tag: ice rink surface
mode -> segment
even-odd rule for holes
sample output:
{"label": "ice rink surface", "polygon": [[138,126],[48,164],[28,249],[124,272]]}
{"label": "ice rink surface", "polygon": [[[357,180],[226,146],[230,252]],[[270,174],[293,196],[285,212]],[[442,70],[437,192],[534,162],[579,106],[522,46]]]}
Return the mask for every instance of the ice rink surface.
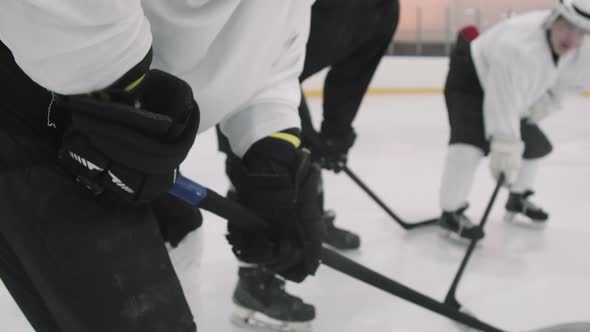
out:
{"label": "ice rink surface", "polygon": [[[549,118],[541,125],[554,143],[554,151],[544,162],[538,176],[537,194],[532,199],[550,213],[550,219],[544,228],[505,223],[503,218],[506,189],[499,194],[486,227],[486,237],[471,259],[457,293],[458,299],[482,320],[509,331],[518,331],[565,322],[590,320],[590,110],[588,98],[576,97],[566,102],[563,111]],[[367,96],[355,123],[358,139],[350,155],[349,167],[401,217],[410,221],[438,216],[438,191],[448,135],[448,128],[442,95],[407,96]],[[393,279],[439,300],[444,298],[466,249],[441,236],[437,226],[405,232],[355,184],[344,174],[325,173],[326,207],[337,210],[337,224],[358,232],[362,238],[362,249],[345,255]],[[317,315],[313,331],[332,332],[385,331],[393,332],[458,331],[457,326],[450,320],[359,282],[326,267],[320,267],[316,276],[298,285],[289,283],[287,289],[316,305]],[[206,212],[203,229],[204,249],[198,283],[201,295],[196,316],[199,331],[244,331],[230,324],[231,294],[237,278],[237,265],[224,238],[225,222]],[[228,186],[223,169],[223,156],[217,152],[213,132],[209,131],[199,137],[193,152],[183,167],[184,174],[223,194]],[[476,220],[480,218],[495,185],[484,160],[480,165],[471,196],[471,206],[467,213]],[[15,332],[32,331],[4,288],[0,287],[0,331]],[[320,99],[311,99],[310,104],[316,121],[320,116]]]}

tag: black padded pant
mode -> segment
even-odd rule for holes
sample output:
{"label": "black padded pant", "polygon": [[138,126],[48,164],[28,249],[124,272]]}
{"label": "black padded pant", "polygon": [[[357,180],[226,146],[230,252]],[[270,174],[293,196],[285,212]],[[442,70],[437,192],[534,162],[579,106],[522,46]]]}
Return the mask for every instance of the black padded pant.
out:
{"label": "black padded pant", "polygon": [[[397,28],[399,17],[399,2],[393,0],[347,1],[317,0],[312,8],[311,27],[303,72],[300,77],[301,82],[325,68],[330,67],[324,83],[323,108],[323,122],[334,128],[348,129],[355,117],[372,78]],[[305,142],[314,138],[315,132],[312,126],[310,114],[303,95],[299,110],[302,121],[302,135]]]}
{"label": "black padded pant", "polygon": [[36,331],[51,332],[111,332],[115,331],[160,332],[194,332],[197,328],[169,258],[158,222],[150,206],[127,207],[108,205],[100,202],[55,165],[54,148],[46,144],[46,140],[30,132],[25,125],[13,118],[0,107],[3,121],[0,125],[0,277],[18,305]]}

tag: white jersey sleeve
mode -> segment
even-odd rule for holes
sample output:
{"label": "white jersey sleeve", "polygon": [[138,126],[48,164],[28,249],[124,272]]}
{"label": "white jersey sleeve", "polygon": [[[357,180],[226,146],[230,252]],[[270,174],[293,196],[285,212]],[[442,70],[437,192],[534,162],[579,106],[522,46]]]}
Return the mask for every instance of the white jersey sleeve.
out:
{"label": "white jersey sleeve", "polygon": [[95,1],[65,0],[1,0],[0,5],[0,39],[11,51],[17,63],[26,74],[38,84],[52,91],[64,94],[72,94],[88,92],[104,88],[115,81],[143,59],[151,46],[151,35],[148,21],[144,16],[140,0],[99,0]]}
{"label": "white jersey sleeve", "polygon": [[499,47],[497,50],[503,53],[498,56],[491,54],[488,58],[488,72],[482,83],[485,88],[483,110],[485,132],[487,138],[500,137],[507,139],[520,140],[520,124],[521,114],[525,113],[527,108],[530,106],[528,100],[525,100],[528,78],[524,76],[534,71],[534,69],[523,68],[525,61],[519,61],[524,59],[518,59],[524,55],[509,47]]}
{"label": "white jersey sleeve", "polygon": [[[226,119],[220,124],[222,132],[227,135],[233,152],[242,157],[255,142],[275,132],[290,128],[300,128],[301,124],[298,109],[301,99],[301,92],[299,77],[303,69],[305,57],[306,45],[308,39],[311,13],[311,1],[305,5],[299,4],[292,6],[293,30],[285,32],[282,41],[283,48],[279,56],[272,60],[271,70],[267,80],[262,84],[261,88],[249,101],[243,109]],[[248,122],[255,125],[243,125]]]}
{"label": "white jersey sleeve", "polygon": [[486,138],[499,137],[511,140],[520,140],[520,120],[526,117],[531,106],[554,86],[556,80],[559,76],[562,65],[557,66],[551,55],[551,51],[543,25],[549,16],[551,11],[535,11],[515,16],[498,24],[486,31],[471,43],[471,53],[481,85],[484,91],[483,115]]}

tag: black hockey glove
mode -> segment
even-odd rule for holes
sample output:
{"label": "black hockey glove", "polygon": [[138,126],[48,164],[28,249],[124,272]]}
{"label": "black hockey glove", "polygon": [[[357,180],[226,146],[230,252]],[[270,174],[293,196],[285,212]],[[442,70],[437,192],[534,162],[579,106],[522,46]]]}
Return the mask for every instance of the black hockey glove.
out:
{"label": "black hockey glove", "polygon": [[153,211],[158,221],[163,239],[173,247],[177,247],[180,242],[190,233],[200,227],[202,223],[202,216],[199,209],[170,194],[167,194],[150,203]]}
{"label": "black hockey glove", "polygon": [[346,165],[348,158],[349,149],[353,146],[356,138],[356,134],[352,127],[341,129],[334,129],[323,125],[319,135],[320,139],[319,145],[312,151],[314,154],[314,159],[316,159],[322,167],[328,170],[332,170],[337,173],[341,171]]}
{"label": "black hockey glove", "polygon": [[75,176],[76,180],[97,195],[111,200],[135,203],[142,203],[154,200],[167,192],[174,182],[178,167],[185,158],[194,141],[199,123],[199,110],[188,84],[177,77],[158,70],[150,70],[144,76],[123,87],[113,87],[88,95],[61,96],[57,101],[57,107],[71,114],[71,123],[64,135],[58,155],[58,163]]}
{"label": "black hockey glove", "polygon": [[280,139],[268,137],[259,141],[252,146],[242,160],[235,158],[230,162],[230,178],[237,191],[237,200],[270,223],[268,230],[255,232],[244,230],[229,222],[227,239],[232,246],[234,254],[242,261],[259,264],[292,281],[301,282],[309,275],[313,275],[318,268],[324,231],[319,198],[319,186],[320,169],[311,162],[308,152],[294,147],[291,143]]}

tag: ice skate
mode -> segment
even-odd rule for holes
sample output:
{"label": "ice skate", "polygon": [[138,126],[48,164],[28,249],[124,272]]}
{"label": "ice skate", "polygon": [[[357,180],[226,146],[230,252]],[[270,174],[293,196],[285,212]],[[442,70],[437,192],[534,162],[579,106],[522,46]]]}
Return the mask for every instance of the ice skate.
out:
{"label": "ice skate", "polygon": [[454,211],[449,212],[444,210],[439,221],[439,225],[445,230],[445,234],[449,237],[455,239],[472,241],[476,239],[478,240],[483,238],[484,236],[483,230],[477,225],[472,222],[463,212],[468,208],[468,204]]}
{"label": "ice skate", "polygon": [[506,212],[504,220],[508,222],[512,222],[523,219],[538,224],[544,224],[547,220],[549,216],[544,210],[530,201],[529,199],[535,192],[528,190],[523,193],[510,193],[510,194],[505,206]]}
{"label": "ice skate", "polygon": [[289,294],[284,290],[285,282],[278,278],[270,271],[257,267],[241,267],[239,271],[239,280],[233,295],[234,311],[230,319],[236,326],[251,328],[255,330],[266,331],[297,332],[308,332],[312,330],[311,323],[315,317],[315,310],[314,306],[303,302],[300,298]]}

